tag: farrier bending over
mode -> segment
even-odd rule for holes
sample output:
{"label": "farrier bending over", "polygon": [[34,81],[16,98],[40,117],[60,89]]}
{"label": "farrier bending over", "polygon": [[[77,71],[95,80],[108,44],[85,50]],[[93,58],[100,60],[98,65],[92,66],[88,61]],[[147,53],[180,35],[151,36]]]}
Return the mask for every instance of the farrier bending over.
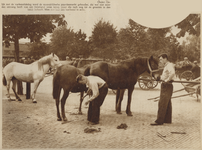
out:
{"label": "farrier bending over", "polygon": [[100,113],[100,108],[103,103],[106,96],[108,92],[108,87],[105,81],[99,77],[97,76],[85,76],[80,74],[76,77],[76,81],[79,83],[84,84],[88,87],[88,93],[90,89],[92,92],[92,94],[88,100],[85,104],[88,105],[86,104],[90,103],[88,111],[88,116],[87,118],[88,120],[92,125],[97,124],[99,123]]}

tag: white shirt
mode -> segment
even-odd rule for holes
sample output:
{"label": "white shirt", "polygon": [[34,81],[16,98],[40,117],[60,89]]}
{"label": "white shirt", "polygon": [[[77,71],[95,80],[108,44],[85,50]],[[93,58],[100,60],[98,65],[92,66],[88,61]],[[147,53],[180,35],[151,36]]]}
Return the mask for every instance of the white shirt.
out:
{"label": "white shirt", "polygon": [[161,76],[161,80],[165,81],[166,82],[173,80],[174,80],[175,72],[174,64],[169,62],[167,62],[164,67],[164,68],[163,72]]}
{"label": "white shirt", "polygon": [[90,101],[94,100],[97,96],[98,98],[99,93],[99,89],[106,83],[104,80],[97,76],[87,76],[87,81],[86,86],[90,88],[89,89],[93,90],[92,91],[92,95],[89,100]]}

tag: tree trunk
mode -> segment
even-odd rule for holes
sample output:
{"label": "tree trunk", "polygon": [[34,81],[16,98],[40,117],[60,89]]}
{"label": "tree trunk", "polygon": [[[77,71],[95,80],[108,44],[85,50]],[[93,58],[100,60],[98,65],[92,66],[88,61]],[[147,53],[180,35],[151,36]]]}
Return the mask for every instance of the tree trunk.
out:
{"label": "tree trunk", "polygon": [[[18,62],[19,62],[19,39],[16,33],[15,40],[15,44],[14,42],[15,48],[15,61]],[[17,92],[19,95],[23,95],[23,88],[22,83],[23,82],[19,81],[17,83]]]}
{"label": "tree trunk", "polygon": [[19,40],[16,34],[15,39],[14,45],[15,47],[15,61],[18,62],[19,62]]}

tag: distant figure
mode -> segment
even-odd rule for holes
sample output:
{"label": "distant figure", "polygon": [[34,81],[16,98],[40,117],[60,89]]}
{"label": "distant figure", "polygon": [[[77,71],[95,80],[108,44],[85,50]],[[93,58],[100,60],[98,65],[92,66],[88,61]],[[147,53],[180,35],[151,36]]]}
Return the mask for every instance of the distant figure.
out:
{"label": "distant figure", "polygon": [[183,66],[187,66],[191,65],[191,63],[187,57],[184,57]]}
{"label": "distant figure", "polygon": [[198,61],[194,61],[194,65],[191,70],[194,76],[194,79],[200,77],[200,68],[197,62]]}
{"label": "distant figure", "polygon": [[24,57],[20,59],[22,60],[19,62],[24,63],[26,62],[24,61],[26,61]]}
{"label": "distant figure", "polygon": [[69,61],[70,61],[72,60],[68,57],[70,56],[66,56],[66,60]]}
{"label": "distant figure", "polygon": [[194,65],[198,66],[198,65],[197,61],[192,62],[194,63]]}

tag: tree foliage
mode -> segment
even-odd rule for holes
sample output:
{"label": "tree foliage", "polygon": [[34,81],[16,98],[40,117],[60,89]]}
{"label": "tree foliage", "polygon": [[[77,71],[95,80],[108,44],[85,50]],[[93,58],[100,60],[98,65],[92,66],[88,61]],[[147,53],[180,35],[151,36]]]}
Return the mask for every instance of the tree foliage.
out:
{"label": "tree foliage", "polygon": [[200,37],[193,35],[186,38],[187,42],[186,44],[185,41],[182,45],[183,51],[183,55],[181,56],[186,57],[188,57],[191,62],[192,60],[192,62],[196,60],[199,62],[200,62],[200,55],[201,57],[200,52]]}
{"label": "tree foliage", "polygon": [[74,30],[70,28],[67,28],[67,26],[61,26],[57,28],[56,28],[51,36],[51,41],[50,46],[51,44],[51,50],[56,53],[57,53],[60,58],[64,60],[67,55],[70,57],[78,57],[81,55],[86,58],[89,54],[88,43],[86,39],[87,35],[80,30],[78,32],[74,32]]}
{"label": "tree foliage", "polygon": [[175,62],[179,60],[180,60],[180,58],[182,54],[181,47],[180,48],[180,43],[178,42],[176,37],[171,33],[170,35],[166,37],[167,40],[165,46],[166,44],[166,50],[164,49],[165,51],[163,52],[163,51],[160,53],[165,53],[165,52],[168,53],[169,57],[170,55],[169,59],[170,61]]}
{"label": "tree foliage", "polygon": [[140,25],[130,19],[129,22],[129,26],[125,28],[120,29],[118,33],[118,37],[117,37],[119,45],[119,52],[121,55],[121,57],[132,57],[156,55],[157,57],[160,53],[164,52],[168,52],[171,47],[172,43],[173,44],[172,39],[173,41],[175,37],[173,37],[169,36],[170,32],[170,28],[158,29],[147,28]]}
{"label": "tree foliage", "polygon": [[148,37],[146,31],[146,27],[144,27],[138,24],[132,20],[130,18],[129,23],[129,25],[125,28],[121,28],[118,33],[117,39],[118,39],[119,48],[118,52],[120,53],[120,58],[126,58],[138,56],[145,55],[149,50],[149,45],[148,47],[149,42],[148,41]]}
{"label": "tree foliage", "polygon": [[76,57],[81,56],[85,58],[89,56],[91,49],[90,50],[88,42],[86,38],[87,38],[86,34],[80,30],[79,31],[75,33],[74,48],[73,46],[74,57]]}
{"label": "tree foliage", "polygon": [[43,56],[48,55],[50,51],[50,47],[49,44],[48,44],[44,42],[40,41],[38,42],[28,43],[28,48],[29,46],[30,52],[29,57],[32,57],[36,60],[42,57]]}
{"label": "tree foliage", "polygon": [[106,58],[110,59],[115,57],[115,53],[114,53],[116,49],[117,36],[117,32],[115,27],[111,23],[107,22],[102,19],[99,21],[94,26],[94,28],[92,32],[92,36],[88,39],[90,39],[91,46],[93,51],[92,50],[92,55],[99,57]]}
{"label": "tree foliage", "polygon": [[170,28],[165,28],[157,29],[149,28],[147,32],[149,37],[150,45],[151,50],[155,53],[162,53],[162,51],[166,51],[167,47],[168,41],[169,40],[167,36],[168,34],[169,32],[170,34]]}
{"label": "tree foliage", "polygon": [[64,19],[64,15],[3,15],[3,41],[7,47],[8,46],[11,45],[8,43],[13,42],[14,42],[15,48],[15,57],[16,61],[19,61],[19,39],[24,38],[29,38],[31,42],[39,42],[42,37],[48,33],[52,33],[53,29],[56,28],[56,24],[60,25],[58,26],[66,24],[66,21],[62,20]]}
{"label": "tree foliage", "polygon": [[51,35],[51,40],[50,38],[51,44],[50,42],[51,50],[52,51],[57,54],[60,58],[64,59],[66,56],[69,50],[70,52],[71,50],[71,46],[73,42],[74,38],[74,33],[72,29],[70,27],[68,30],[67,26],[60,26],[56,28]]}
{"label": "tree foliage", "polygon": [[186,36],[185,35],[185,33],[187,33],[191,35],[194,35],[199,36],[200,34],[200,14],[190,14],[189,16],[175,26],[181,29],[177,35],[176,35],[178,38]]}

